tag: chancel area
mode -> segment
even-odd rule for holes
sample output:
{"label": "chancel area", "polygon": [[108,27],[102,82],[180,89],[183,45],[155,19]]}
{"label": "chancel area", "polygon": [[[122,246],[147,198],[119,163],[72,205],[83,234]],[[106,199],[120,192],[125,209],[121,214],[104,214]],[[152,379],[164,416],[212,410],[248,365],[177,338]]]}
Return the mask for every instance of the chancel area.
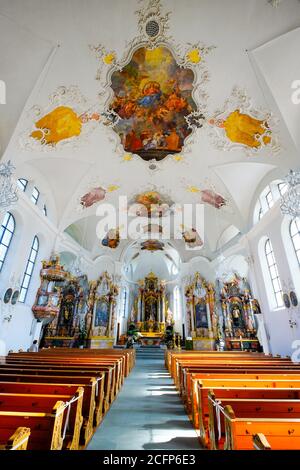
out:
{"label": "chancel area", "polygon": [[0,460],[4,450],[157,450],[197,452],[205,450],[300,450],[300,136],[300,67],[298,58],[300,42],[300,4],[298,0],[86,0],[0,0]]}

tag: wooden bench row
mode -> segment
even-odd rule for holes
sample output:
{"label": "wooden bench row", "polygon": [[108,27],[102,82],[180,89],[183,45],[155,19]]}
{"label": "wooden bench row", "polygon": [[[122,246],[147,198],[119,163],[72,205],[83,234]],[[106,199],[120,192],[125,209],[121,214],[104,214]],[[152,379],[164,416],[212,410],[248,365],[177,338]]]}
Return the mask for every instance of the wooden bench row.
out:
{"label": "wooden bench row", "polygon": [[187,411],[199,435],[200,442],[205,446],[214,449],[238,450],[259,449],[267,450],[272,449],[300,449],[300,366],[291,362],[289,358],[270,357],[255,353],[227,353],[205,352],[181,353],[168,351],[165,356],[166,366],[169,370],[180,393]]}
{"label": "wooden bench row", "polygon": [[[19,435],[23,434],[23,441],[27,443],[27,449],[75,450],[85,447],[122,386],[124,379],[130,372],[135,362],[134,351],[129,351],[89,350],[60,350],[44,350],[40,353],[29,353],[11,354],[1,360],[0,369],[0,448],[19,448]],[[24,443],[22,450],[26,447]]]}

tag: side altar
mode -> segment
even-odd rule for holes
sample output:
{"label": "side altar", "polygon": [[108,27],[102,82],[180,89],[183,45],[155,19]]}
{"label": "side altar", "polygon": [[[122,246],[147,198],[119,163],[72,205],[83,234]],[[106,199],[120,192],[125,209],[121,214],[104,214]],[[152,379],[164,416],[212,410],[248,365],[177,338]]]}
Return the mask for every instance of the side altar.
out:
{"label": "side altar", "polygon": [[41,281],[32,310],[35,318],[43,323],[42,332],[41,347],[75,347],[108,348],[113,347],[115,341],[116,307],[118,292],[118,287],[106,271],[95,281],[89,282],[86,275],[74,276],[62,266],[58,255],[53,255],[49,261],[43,261],[42,268],[40,272]]}
{"label": "side altar", "polygon": [[260,307],[258,301],[252,297],[250,287],[246,279],[242,278],[235,274],[230,281],[226,282],[219,281],[220,300],[222,309],[224,338],[227,350],[242,350],[259,351],[261,348],[257,335],[256,314],[261,313]]}
{"label": "side altar", "polygon": [[187,336],[192,337],[193,349],[198,350],[212,350],[216,349],[216,341],[219,337],[219,327],[218,316],[216,308],[216,301],[215,290],[213,284],[209,283],[197,272],[185,289],[187,322]]}
{"label": "side altar", "polygon": [[168,301],[164,282],[157,277],[153,272],[150,272],[144,279],[139,281],[139,287],[138,294],[135,299],[130,318],[129,323],[134,324],[136,328],[141,334],[140,341],[143,346],[160,346],[164,336],[166,325],[171,324],[172,320],[170,316],[170,312],[168,308]]}

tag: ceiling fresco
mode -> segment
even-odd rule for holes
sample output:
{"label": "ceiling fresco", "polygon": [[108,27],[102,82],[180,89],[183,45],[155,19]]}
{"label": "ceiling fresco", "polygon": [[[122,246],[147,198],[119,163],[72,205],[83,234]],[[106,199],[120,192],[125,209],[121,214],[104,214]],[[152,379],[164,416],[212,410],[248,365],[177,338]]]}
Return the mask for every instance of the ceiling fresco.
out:
{"label": "ceiling fresco", "polygon": [[135,51],[131,60],[121,71],[113,72],[111,80],[111,87],[114,92],[114,98],[110,108],[119,118],[114,128],[117,133],[126,152],[135,153],[145,160],[160,160],[171,154],[181,153],[185,139],[193,132],[186,118],[192,112],[198,109],[192,97],[194,74],[192,70],[181,68],[176,62],[171,52],[165,47],[159,47],[150,50],[143,47]]}
{"label": "ceiling fresco", "polygon": [[[59,230],[79,226],[83,235],[77,237],[90,250],[93,259],[104,252],[118,258],[126,242],[119,219],[106,227],[107,234],[96,239],[97,211],[99,204],[110,203],[120,212],[127,210],[119,206],[119,196],[128,196],[128,217],[145,217],[143,224],[144,235],[156,232],[161,235],[161,228],[154,229],[153,218],[170,215],[174,219],[178,205],[201,203],[205,205],[205,234],[195,233],[195,223],[186,222],[174,244],[189,249],[201,247],[201,254],[213,257],[218,240],[225,229],[233,224],[243,235],[249,228],[252,207],[259,185],[277,170],[276,179],[285,175],[287,166],[295,167],[296,153],[284,123],[269,90],[265,91],[249,57],[250,53],[293,29],[296,6],[288,10],[285,19],[277,16],[287,2],[282,1],[279,9],[272,9],[267,0],[260,10],[246,1],[243,8],[239,0],[229,0],[226,7],[218,1],[200,2],[193,0],[186,6],[179,0],[130,0],[126,9],[128,26],[124,19],[124,2],[116,0],[103,8],[103,3],[91,2],[91,10],[82,16],[79,32],[67,16],[69,6],[67,0],[62,0],[62,14],[53,28],[45,28],[45,37],[50,39],[55,48],[26,104],[5,158],[11,158],[19,172],[18,177],[28,178],[31,173],[48,194],[53,194],[53,211]],[[43,31],[43,19],[38,9],[31,17],[27,11],[23,25],[34,32],[32,44]],[[154,235],[146,242],[141,233],[144,255],[148,255],[157,245]],[[74,13],[80,18],[81,2],[74,0]],[[13,12],[8,0],[3,0],[8,14]],[[226,23],[229,17],[236,18],[233,27]],[[40,0],[46,9],[48,1]],[[22,24],[22,17],[15,20]]]}

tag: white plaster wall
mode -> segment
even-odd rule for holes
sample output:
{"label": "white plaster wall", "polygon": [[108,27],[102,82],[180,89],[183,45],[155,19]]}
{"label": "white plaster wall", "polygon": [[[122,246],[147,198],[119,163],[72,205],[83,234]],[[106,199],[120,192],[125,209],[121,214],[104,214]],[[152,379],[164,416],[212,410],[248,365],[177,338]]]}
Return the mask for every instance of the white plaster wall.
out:
{"label": "white plaster wall", "polygon": [[[39,334],[36,321],[33,316],[31,308],[35,300],[36,292],[40,284],[39,272],[41,267],[41,260],[48,259],[52,250],[56,234],[56,230],[54,226],[44,215],[39,207],[35,206],[25,194],[21,193],[18,202],[10,211],[14,216],[16,223],[16,229],[2,270],[0,274],[0,305],[1,309],[0,322],[0,341],[4,341],[6,352],[12,349],[16,351],[20,349],[27,350],[30,346],[36,335]],[[25,303],[18,302],[14,307],[9,304],[4,305],[2,301],[6,289],[10,287],[15,288],[19,287],[22,281],[33,239],[36,234],[39,239],[39,251]],[[12,315],[10,322],[3,320],[3,317]]]}
{"label": "white plaster wall", "polygon": [[[295,309],[277,308],[274,307],[265,287],[265,279],[263,273],[263,256],[259,249],[259,242],[265,237],[270,238],[278,267],[279,274],[284,291],[289,290],[294,286],[298,296],[300,295],[299,274],[299,265],[295,263],[296,259],[295,253],[291,250],[287,251],[287,247],[291,248],[288,233],[288,224],[285,217],[281,216],[279,205],[278,201],[275,205],[248,234],[249,245],[253,259],[253,268],[256,284],[257,294],[264,316],[266,329],[269,337],[270,349],[272,354],[288,355],[292,355],[292,342],[296,339],[300,339],[300,323],[299,308]],[[298,324],[293,328],[289,327],[289,319],[295,320]],[[283,223],[286,230],[281,230]]]}

